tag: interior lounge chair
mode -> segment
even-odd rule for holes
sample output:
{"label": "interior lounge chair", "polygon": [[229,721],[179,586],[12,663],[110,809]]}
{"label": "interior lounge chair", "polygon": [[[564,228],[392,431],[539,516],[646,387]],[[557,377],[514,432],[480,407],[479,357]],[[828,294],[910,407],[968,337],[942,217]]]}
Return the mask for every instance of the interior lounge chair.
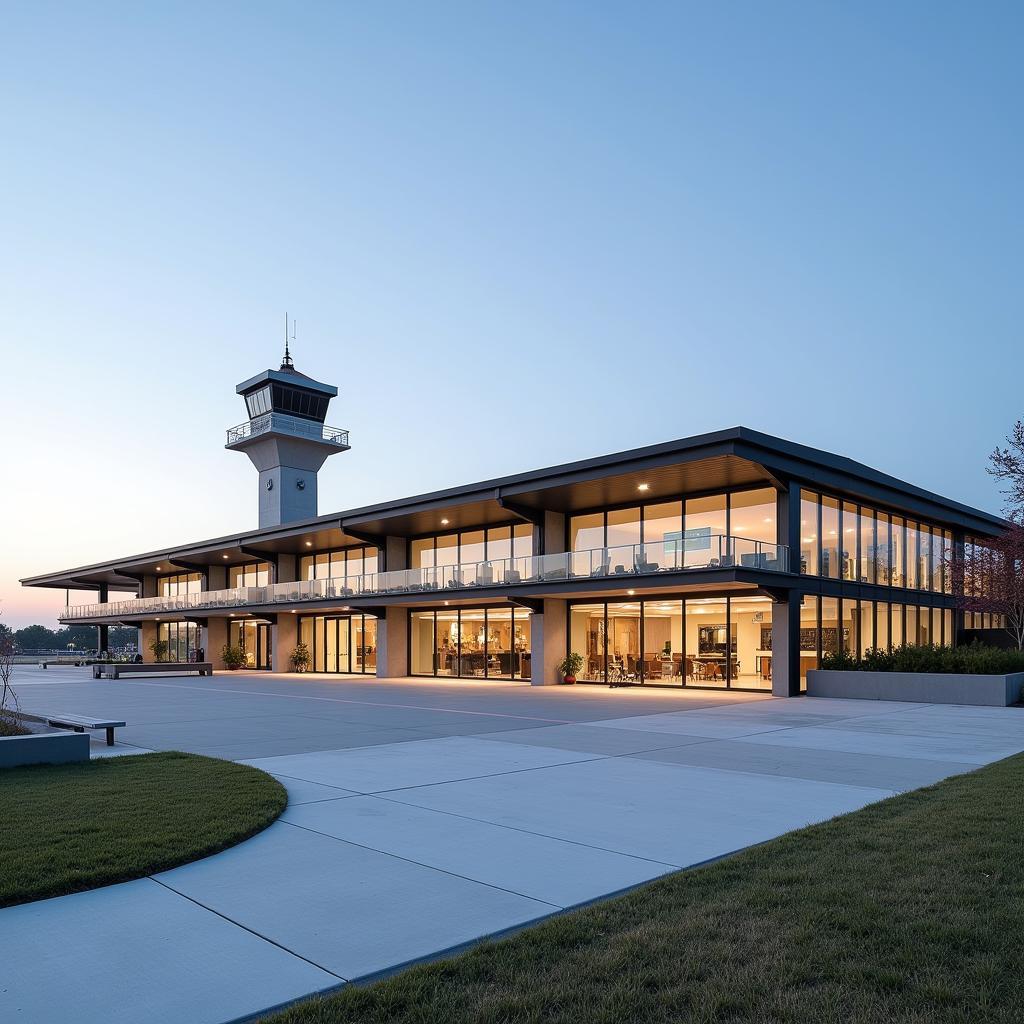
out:
{"label": "interior lounge chair", "polygon": [[648,561],[645,553],[638,553],[634,559],[634,571],[639,574],[652,573],[657,573],[660,569],[660,563]]}

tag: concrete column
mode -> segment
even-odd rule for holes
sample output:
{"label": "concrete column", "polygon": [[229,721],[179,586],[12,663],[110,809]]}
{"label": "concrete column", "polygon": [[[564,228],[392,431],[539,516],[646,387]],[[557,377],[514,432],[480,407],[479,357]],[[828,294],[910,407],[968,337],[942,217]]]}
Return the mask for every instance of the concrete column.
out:
{"label": "concrete column", "polygon": [[408,608],[388,607],[385,617],[378,619],[377,632],[377,666],[376,675],[380,678],[402,677],[409,674],[408,639]]}
{"label": "concrete column", "polygon": [[385,540],[384,552],[385,570],[390,571],[408,568],[408,545],[405,537],[389,537]]}
{"label": "concrete column", "polygon": [[153,597],[157,596],[157,577],[154,575],[144,575],[141,590],[141,597]]}
{"label": "concrete column", "polygon": [[228,588],[228,569],[226,565],[212,565],[208,567],[207,576],[207,586],[210,591],[224,590]]}
{"label": "concrete column", "polygon": [[207,661],[212,663],[215,669],[225,670],[225,666],[222,657],[222,651],[228,640],[228,625],[229,619],[222,617],[210,617],[207,621],[207,626],[201,630],[200,641],[205,651]]}
{"label": "concrete column", "polygon": [[290,657],[298,641],[298,615],[287,613],[278,614],[277,623],[271,626],[271,644],[272,650],[271,665],[274,672],[290,672]]}
{"label": "concrete column", "polygon": [[557,667],[566,655],[567,603],[564,599],[544,599],[542,613],[533,613],[531,625],[531,685],[553,685],[559,682]]}
{"label": "concrete column", "polygon": [[148,663],[156,661],[150,648],[150,644],[157,639],[158,632],[157,629],[158,624],[154,621],[147,621],[142,623],[139,630],[140,636],[140,645],[139,650],[143,657],[144,662]]}
{"label": "concrete column", "polygon": [[544,516],[543,541],[542,554],[551,554],[563,552],[566,548],[565,529],[565,514],[546,510]]}
{"label": "concrete column", "polygon": [[797,696],[800,692],[799,632],[800,628],[800,595],[795,591],[789,591],[786,597],[773,603],[772,612],[772,692],[774,696],[784,697]]}

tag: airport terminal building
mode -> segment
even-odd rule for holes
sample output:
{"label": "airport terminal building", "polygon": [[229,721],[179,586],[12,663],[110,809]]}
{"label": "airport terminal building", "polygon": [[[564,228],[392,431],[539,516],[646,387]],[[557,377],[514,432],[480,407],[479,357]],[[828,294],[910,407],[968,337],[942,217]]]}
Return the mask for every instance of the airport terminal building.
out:
{"label": "airport terminal building", "polygon": [[511,680],[557,683],[557,666],[570,651],[582,656],[581,683],[726,688],[796,695],[823,654],[842,648],[854,653],[907,643],[957,644],[966,629],[990,626],[957,612],[946,563],[949,552],[1000,533],[1005,521],[847,459],[741,427],[327,515],[317,515],[317,474],[326,458],[349,449],[349,432],[324,425],[336,389],[297,372],[287,351],[280,368],[263,372],[238,385],[249,419],[228,431],[226,448],[248,454],[259,474],[259,529],[24,579],[23,585],[92,592],[93,603],[70,604],[60,621],[96,624],[103,649],[109,624],[137,625],[147,660],[153,640],[166,641],[171,660],[187,660],[200,646],[216,665],[225,644],[241,647],[250,668],[285,671],[297,642],[307,643],[315,672]]}

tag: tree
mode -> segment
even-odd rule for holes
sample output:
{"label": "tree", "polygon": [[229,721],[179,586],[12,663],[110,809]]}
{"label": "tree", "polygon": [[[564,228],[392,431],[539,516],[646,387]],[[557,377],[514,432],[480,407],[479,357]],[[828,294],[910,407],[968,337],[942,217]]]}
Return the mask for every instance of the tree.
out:
{"label": "tree", "polygon": [[986,471],[1003,484],[1003,493],[1008,502],[1006,510],[1009,517],[1016,522],[1024,521],[1024,422],[1018,419],[1009,435],[1005,438],[1006,447],[996,447],[989,457],[990,465]]}
{"label": "tree", "polygon": [[31,625],[18,630],[14,634],[14,640],[20,650],[52,650],[56,648],[58,642],[57,633],[41,625]]}
{"label": "tree", "polygon": [[1024,649],[1024,524],[1013,520],[1003,533],[982,543],[969,543],[964,546],[962,554],[954,554],[950,561],[955,597],[959,608],[965,612],[987,613],[1002,617],[1006,631],[1013,637],[1018,649]]}
{"label": "tree", "polygon": [[11,687],[10,682],[13,671],[15,648],[14,633],[0,622],[0,735],[18,734],[24,731],[19,722],[17,714],[19,707],[17,696]]}

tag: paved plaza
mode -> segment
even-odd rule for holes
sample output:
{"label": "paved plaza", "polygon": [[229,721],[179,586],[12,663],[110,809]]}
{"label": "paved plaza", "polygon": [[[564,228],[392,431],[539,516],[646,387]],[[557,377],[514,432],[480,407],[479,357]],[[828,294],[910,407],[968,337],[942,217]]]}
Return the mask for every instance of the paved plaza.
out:
{"label": "paved plaza", "polygon": [[289,804],[282,818],[258,836],[226,852],[149,878],[0,911],[0,1018],[35,1022],[221,1022],[239,1020],[311,993],[366,979],[762,841],[1024,750],[1024,715],[1017,709],[936,706],[643,688],[535,687],[508,683],[220,673],[211,678],[150,678],[94,682],[85,669],[18,668],[15,683],[25,710],[107,715],[128,721],[112,753],[175,749],[243,761],[275,774],[288,788]]}

